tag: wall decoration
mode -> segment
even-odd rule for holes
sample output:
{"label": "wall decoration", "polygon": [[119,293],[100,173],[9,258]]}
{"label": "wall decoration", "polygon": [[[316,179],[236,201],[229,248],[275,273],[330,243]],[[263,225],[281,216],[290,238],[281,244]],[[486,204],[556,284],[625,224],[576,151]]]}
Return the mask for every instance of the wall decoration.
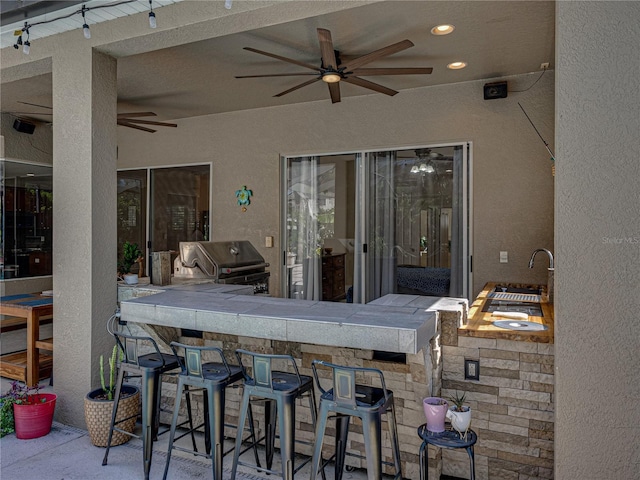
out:
{"label": "wall decoration", "polygon": [[242,206],[242,211],[246,213],[247,209],[246,206],[250,204],[250,198],[253,194],[252,191],[245,186],[235,192],[236,197],[238,205]]}

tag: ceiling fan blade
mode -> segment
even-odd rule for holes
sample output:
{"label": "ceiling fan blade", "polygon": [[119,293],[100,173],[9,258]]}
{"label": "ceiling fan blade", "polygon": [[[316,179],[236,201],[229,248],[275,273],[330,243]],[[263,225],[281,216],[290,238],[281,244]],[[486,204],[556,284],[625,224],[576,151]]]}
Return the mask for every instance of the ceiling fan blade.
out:
{"label": "ceiling fan blade", "polygon": [[343,81],[366,88],[373,90],[377,92],[392,96],[398,93],[398,92],[389,88],[361,78],[353,76],[348,76],[341,81]]}
{"label": "ceiling fan blade", "polygon": [[117,116],[118,118],[129,117],[141,117],[156,116],[156,114],[152,112],[133,112],[131,113],[118,113]]}
{"label": "ceiling fan blade", "polygon": [[325,29],[318,28],[317,30],[321,53],[323,67],[326,69],[335,70],[337,69],[337,63],[333,44],[330,31]]}
{"label": "ceiling fan blade", "polygon": [[177,127],[177,124],[171,123],[162,122],[154,121],[142,120],[131,118],[119,118],[118,123],[122,122],[135,124],[152,125],[162,126],[169,127]]}
{"label": "ceiling fan blade", "polygon": [[356,69],[361,66],[388,55],[393,54],[414,46],[414,45],[409,39],[387,46],[375,51],[357,58],[349,62],[345,66],[345,71],[351,71]]}
{"label": "ceiling fan blade", "polygon": [[339,82],[335,82],[337,83],[328,83],[329,90],[331,98],[332,103],[337,103],[341,101],[341,96],[340,91]]}
{"label": "ceiling fan blade", "polygon": [[43,105],[35,104],[21,101],[17,101],[17,103],[33,106],[41,108],[50,109],[51,111],[52,107]]}
{"label": "ceiling fan blade", "polygon": [[253,78],[270,77],[274,77],[297,76],[301,76],[318,75],[318,73],[312,72],[306,72],[304,73],[297,73],[275,74],[254,75],[236,76],[234,77],[236,78]]}
{"label": "ceiling fan blade", "polygon": [[16,112],[2,111],[0,113],[4,114],[15,115],[30,115],[47,116],[51,116],[54,114],[50,113],[44,113],[24,112]]}
{"label": "ceiling fan blade", "polygon": [[352,73],[358,76],[392,75],[400,75],[423,74],[431,74],[433,69],[429,67],[425,68],[418,67],[418,68],[409,68],[362,68],[354,69]]}
{"label": "ceiling fan blade", "polygon": [[278,94],[274,95],[274,97],[280,97],[292,92],[303,87],[311,84],[319,80],[319,78],[314,78],[314,79],[304,82],[293,87]]}
{"label": "ceiling fan blade", "polygon": [[292,59],[267,52],[259,50],[249,47],[244,47],[244,49],[249,51],[263,55],[280,60],[286,62],[301,66],[307,68],[320,72],[321,71],[319,67]]}
{"label": "ceiling fan blade", "polygon": [[118,121],[118,125],[119,125],[140,130],[152,133],[156,132],[156,130],[136,125],[131,123]]}

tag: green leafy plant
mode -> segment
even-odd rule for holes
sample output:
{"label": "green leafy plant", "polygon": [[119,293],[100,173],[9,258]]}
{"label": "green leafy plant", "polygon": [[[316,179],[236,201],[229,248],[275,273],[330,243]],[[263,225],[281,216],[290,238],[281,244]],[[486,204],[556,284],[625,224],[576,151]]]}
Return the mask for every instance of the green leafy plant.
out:
{"label": "green leafy plant", "polygon": [[464,411],[464,404],[466,397],[466,393],[463,392],[461,396],[456,389],[456,393],[453,395],[449,396],[449,398],[454,405],[455,409],[455,410],[460,412]]}
{"label": "green leafy plant", "polygon": [[20,383],[16,380],[11,383],[11,389],[0,397],[0,438],[15,431],[13,408],[13,404],[21,404],[26,405],[31,404],[42,403],[47,400],[39,395],[39,391],[42,385],[37,385],[33,387],[29,387]]}
{"label": "green leafy plant", "polygon": [[122,258],[118,266],[119,273],[123,275],[131,272],[131,268],[138,260],[142,255],[142,253],[136,243],[131,243],[126,240],[123,245],[123,249]]}
{"label": "green leafy plant", "polygon": [[115,378],[118,355],[120,351],[118,345],[114,345],[112,353],[108,361],[109,363],[109,383],[107,384],[105,380],[104,357],[102,354],[99,359],[101,387],[107,400],[113,400],[115,389]]}

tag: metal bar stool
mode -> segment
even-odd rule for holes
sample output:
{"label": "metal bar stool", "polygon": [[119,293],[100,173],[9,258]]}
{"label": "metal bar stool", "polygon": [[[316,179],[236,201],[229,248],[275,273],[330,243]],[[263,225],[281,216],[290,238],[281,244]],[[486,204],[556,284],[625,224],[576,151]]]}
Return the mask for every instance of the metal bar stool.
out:
{"label": "metal bar stool", "polygon": [[[264,403],[265,421],[265,435],[255,442],[265,441],[266,461],[266,468],[239,461],[241,440],[240,436],[237,436],[231,478],[235,478],[238,465],[254,467],[259,471],[279,475],[286,480],[293,480],[295,473],[312,459],[308,458],[295,466],[295,400],[308,395],[313,427],[316,425],[316,408],[313,381],[312,377],[300,375],[294,358],[289,355],[273,355],[256,353],[238,349],[236,355],[243,372],[245,381],[238,426],[239,431],[244,428],[251,399]],[[276,417],[279,432],[281,461],[281,472],[272,470],[276,425]],[[273,370],[273,361],[282,361],[291,366],[294,373]],[[250,358],[253,376],[249,375],[247,369],[243,364],[243,358]]]}
{"label": "metal bar stool", "polygon": [[[114,336],[118,345],[124,354],[124,358],[119,364],[117,380],[108,441],[102,465],[107,465],[108,458],[113,432],[117,431],[136,438],[142,438],[143,453],[144,479],[148,480],[152,457],[152,442],[157,439],[159,426],[161,375],[176,369],[180,366],[180,361],[175,355],[161,353],[157,344],[150,336],[136,336],[118,329],[119,317],[114,314],[107,323],[107,331]],[[133,434],[118,428],[119,424],[131,417],[116,422],[116,418],[122,386],[126,378],[141,377],[141,392],[142,412],[141,416],[142,430],[140,435]],[[192,428],[192,420],[190,400],[187,396],[188,422]],[[142,348],[150,349],[153,353],[139,354]],[[195,449],[195,436],[191,437]]]}
{"label": "metal bar stool", "polygon": [[[346,448],[350,418],[353,416],[361,418],[366,455],[367,475],[369,480],[380,480],[382,476],[382,465],[394,465],[396,473],[394,479],[402,478],[397,428],[396,424],[393,392],[386,388],[383,374],[380,370],[372,368],[341,366],[318,360],[313,360],[312,367],[314,378],[321,393],[318,425],[316,429],[316,441],[312,463],[311,480],[315,480],[319,469],[323,472],[327,463],[335,458],[335,480],[341,480],[344,467],[345,456],[350,455],[363,459],[362,455],[346,452]],[[323,440],[330,412],[336,413],[333,417],[336,421],[336,453],[324,463],[321,456]],[[393,455],[393,463],[383,461],[381,454],[381,427],[383,414],[386,414],[388,423]],[[379,376],[381,388],[355,384],[357,372],[365,372]],[[324,390],[319,382],[317,365],[332,369],[332,389]]]}
{"label": "metal bar stool", "polygon": [[[212,471],[214,480],[222,480],[223,457],[233,449],[223,452],[224,444],[225,392],[227,387],[243,379],[241,366],[229,365],[222,350],[216,347],[194,346],[173,342],[170,345],[176,357],[180,359],[181,372],[178,376],[178,383],[169,440],[168,452],[163,479],[167,479],[172,450],[175,449],[212,459]],[[204,391],[204,422],[177,437],[175,437],[183,389],[187,400],[193,391],[190,387],[195,387]],[[202,427],[205,429],[205,453],[198,452],[197,448],[189,449],[178,446],[174,442]],[[256,462],[259,466],[256,438],[254,430],[252,413],[249,409],[249,428]],[[209,356],[208,352],[219,361],[203,363],[203,354]],[[178,350],[185,353],[183,357],[178,355]],[[240,430],[238,438],[243,434]]]}

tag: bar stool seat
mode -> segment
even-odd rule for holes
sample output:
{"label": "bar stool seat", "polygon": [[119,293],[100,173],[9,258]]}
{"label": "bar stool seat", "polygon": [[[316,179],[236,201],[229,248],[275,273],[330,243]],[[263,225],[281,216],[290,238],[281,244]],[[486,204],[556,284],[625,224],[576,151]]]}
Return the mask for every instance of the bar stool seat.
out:
{"label": "bar stool seat", "polygon": [[[179,375],[170,434],[167,457],[163,479],[167,478],[171,457],[172,450],[176,449],[208,458],[212,461],[212,472],[214,480],[222,480],[223,457],[232,450],[224,452],[223,447],[224,436],[225,400],[225,392],[227,387],[242,380],[243,375],[241,366],[229,364],[220,348],[214,347],[185,345],[177,342],[171,342],[171,347],[176,357],[185,360],[180,362],[181,371]],[[193,387],[204,390],[204,422],[176,438],[175,435],[183,391],[187,399],[195,391],[188,387]],[[205,429],[205,453],[198,452],[194,442],[192,450],[176,445],[174,442],[202,427]],[[252,413],[249,411],[250,424],[249,428],[256,460],[259,466]],[[203,354],[216,356],[219,361],[203,363]],[[243,431],[239,431],[236,437],[241,438]],[[179,351],[184,352],[184,357],[179,355]]]}
{"label": "bar stool seat", "polygon": [[[344,468],[345,456],[347,455],[364,458],[360,455],[346,451],[350,420],[352,416],[361,418],[366,457],[367,473],[368,480],[380,480],[382,476],[382,465],[390,465],[395,467],[395,479],[402,478],[397,428],[396,422],[393,392],[387,389],[382,371],[372,368],[343,366],[313,359],[312,368],[314,377],[321,394],[315,445],[310,480],[315,480],[319,469],[323,473],[328,462],[335,458],[335,480],[341,480]],[[322,462],[322,446],[326,428],[330,413],[336,414],[330,418],[336,420],[335,434],[336,442],[336,451],[326,462]],[[381,434],[382,415],[386,415],[390,435],[393,458],[393,463],[381,460],[382,441]],[[372,374],[379,377],[381,388],[356,384],[356,376],[358,372]],[[324,390],[319,380],[318,366],[325,367],[332,371],[332,389]]]}
{"label": "bar stool seat", "polygon": [[[261,354],[238,349],[236,355],[243,371],[245,381],[238,426],[238,430],[244,428],[251,401],[258,401],[264,403],[265,422],[265,435],[255,442],[265,441],[266,468],[240,461],[240,436],[236,440],[231,479],[235,478],[238,465],[254,467],[259,471],[281,476],[284,480],[293,480],[295,473],[312,459],[308,458],[295,466],[295,400],[304,396],[308,397],[313,427],[316,425],[316,407],[313,380],[310,376],[300,375],[294,357],[287,355]],[[272,470],[276,432],[276,418],[279,433],[281,460],[281,471]],[[293,373],[272,369],[274,361],[280,361],[291,367]],[[251,376],[243,363],[243,358],[249,359],[252,369]]]}
{"label": "bar stool seat", "polygon": [[[144,478],[148,480],[152,457],[152,443],[158,437],[161,393],[161,375],[180,367],[180,361],[175,355],[162,353],[157,344],[150,336],[138,336],[119,330],[118,325],[119,318],[114,314],[107,323],[107,331],[113,335],[120,349],[125,355],[119,365],[108,441],[102,465],[107,465],[113,432],[117,431],[136,438],[142,438]],[[116,417],[123,383],[125,379],[139,377],[141,381],[141,395],[142,411],[141,415],[142,431],[139,436],[119,428],[118,425],[129,419],[129,417],[116,422]],[[192,426],[191,408],[188,402],[188,421]],[[152,350],[152,353],[139,355],[143,348]],[[192,438],[195,446],[195,437]]]}

